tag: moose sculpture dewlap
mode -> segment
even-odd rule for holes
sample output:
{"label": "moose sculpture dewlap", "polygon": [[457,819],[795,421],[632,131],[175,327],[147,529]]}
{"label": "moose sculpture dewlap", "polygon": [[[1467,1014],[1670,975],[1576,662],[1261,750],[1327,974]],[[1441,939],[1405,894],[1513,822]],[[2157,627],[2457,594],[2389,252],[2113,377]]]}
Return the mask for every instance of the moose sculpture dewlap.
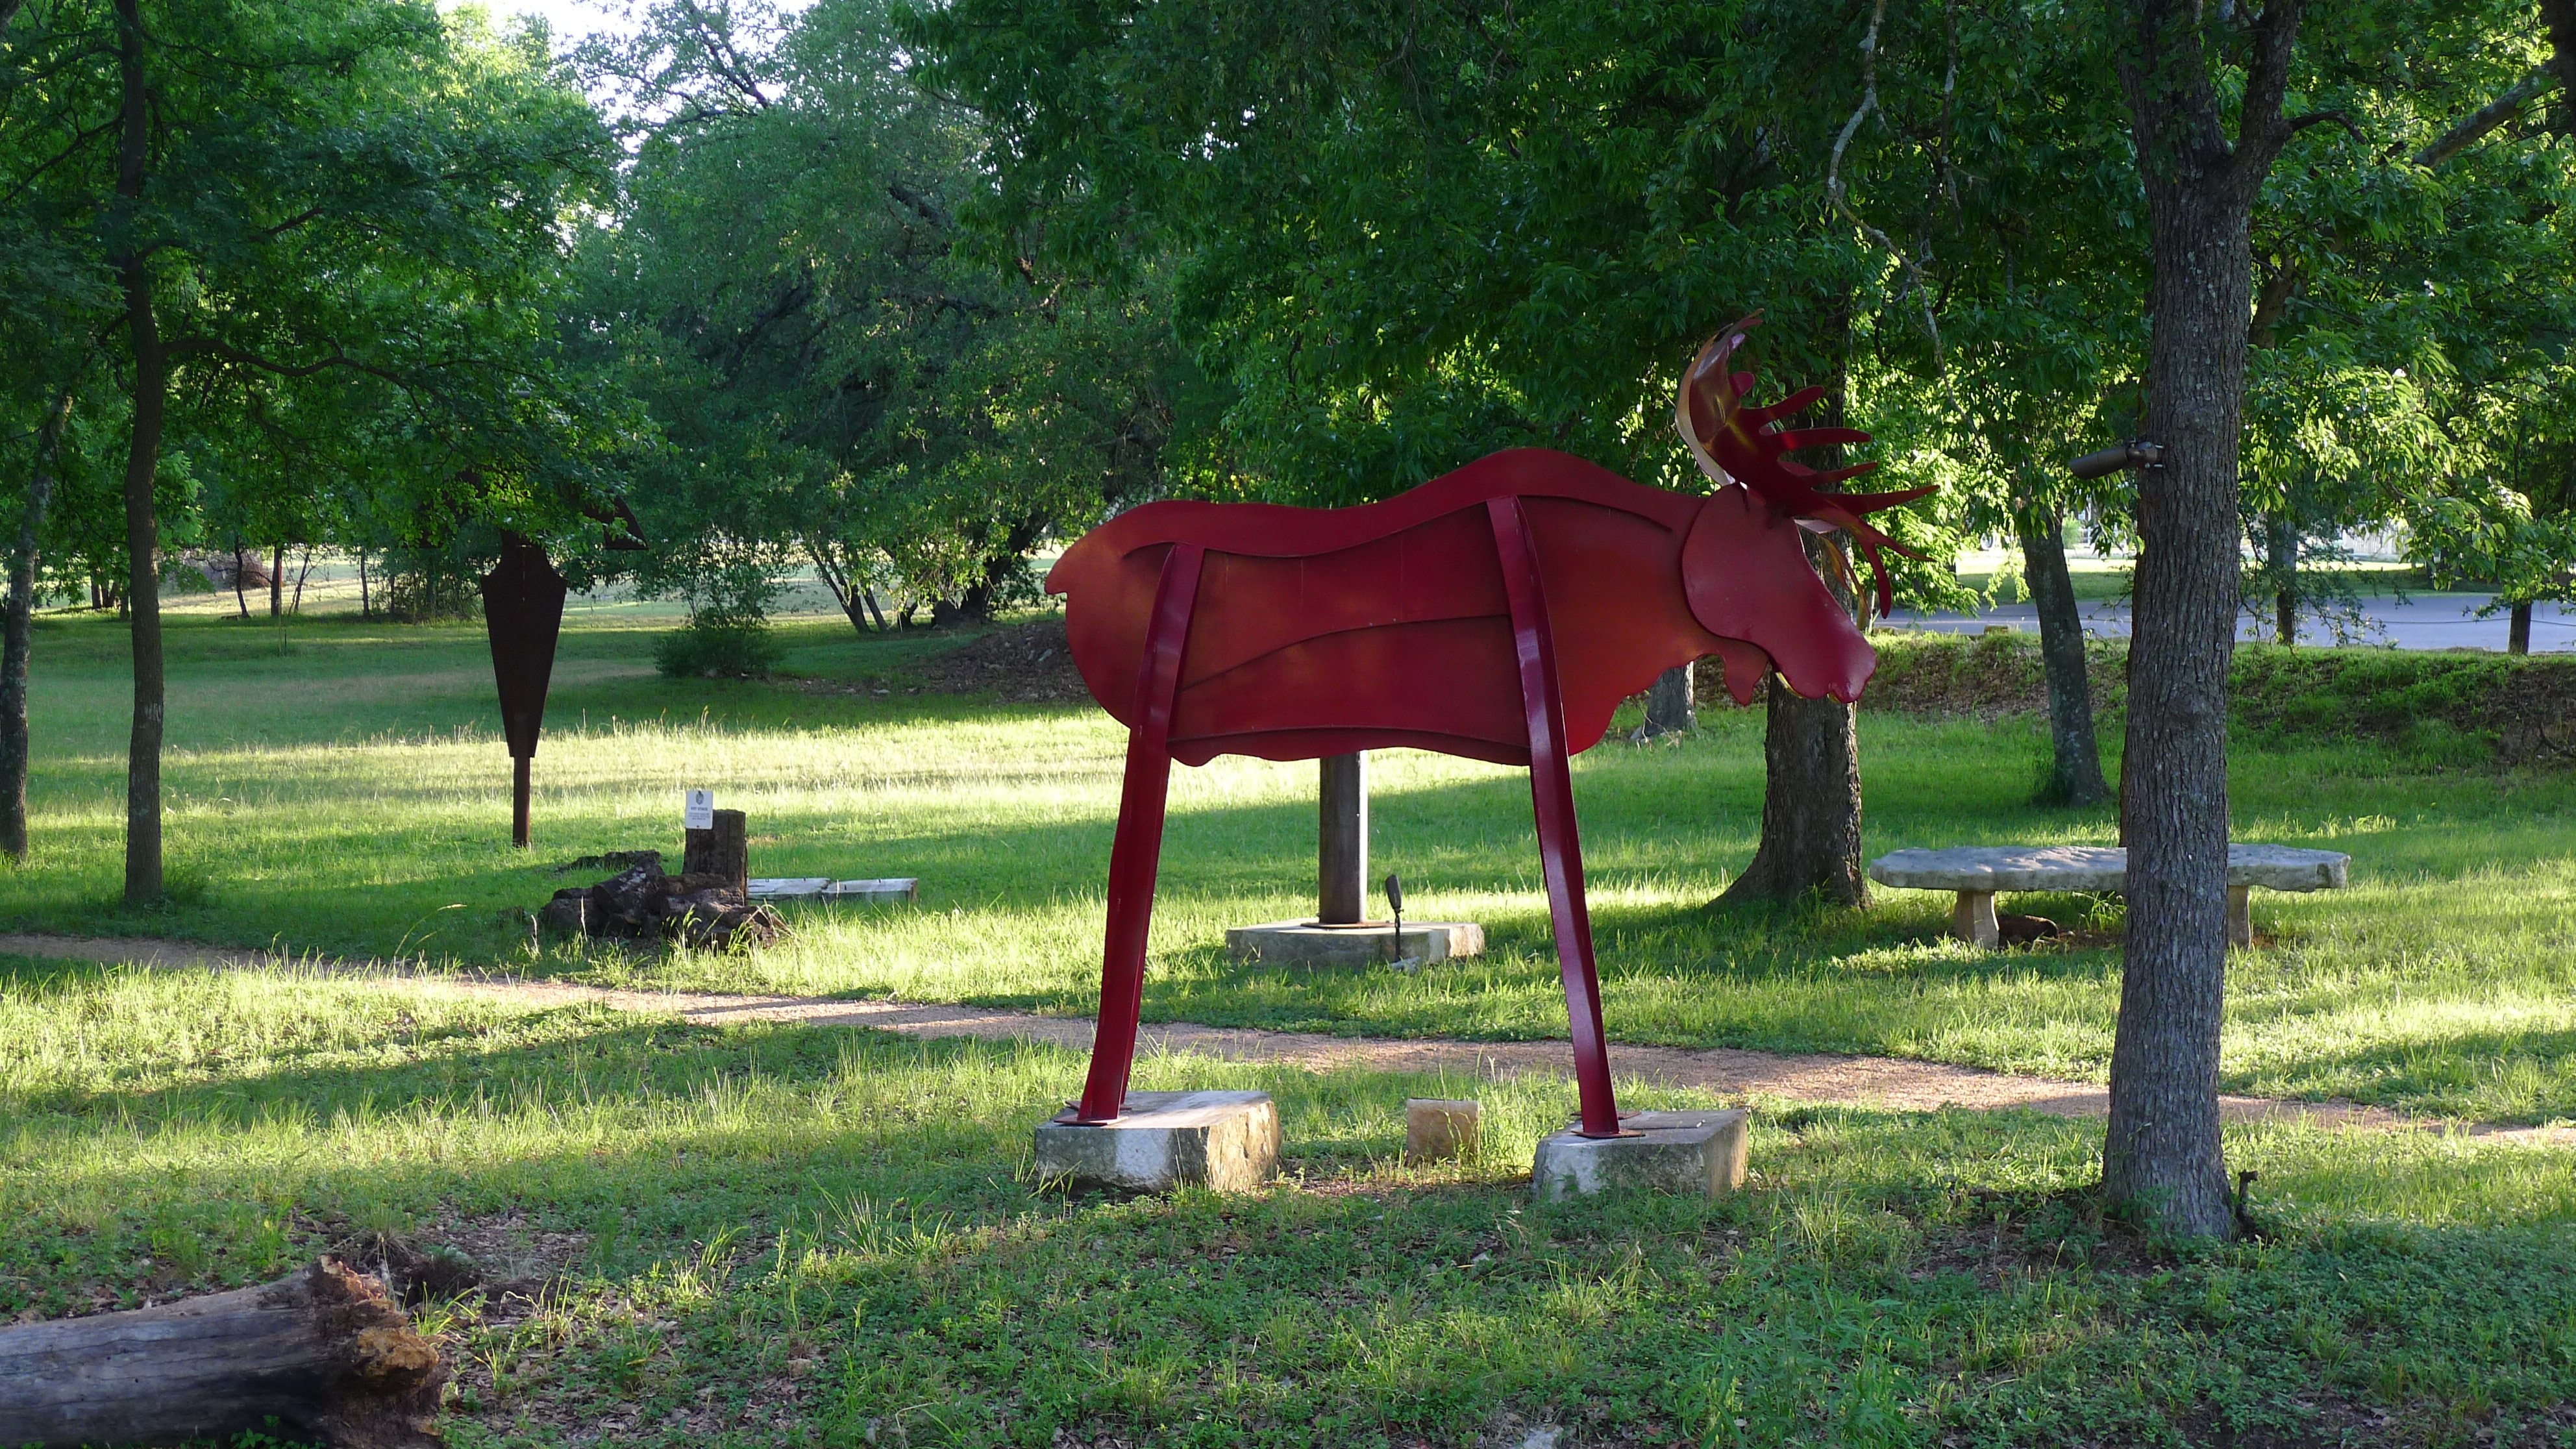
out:
{"label": "moose sculpture dewlap", "polygon": [[1854,701],[1874,668],[1874,652],[1807,558],[1800,530],[1846,529],[1875,570],[1882,613],[1890,598],[1879,549],[1895,545],[1861,516],[1927,493],[1823,494],[1816,489],[1876,465],[1820,474],[1782,456],[1799,448],[1870,441],[1856,429],[1773,430],[1822,394],[1812,387],[1765,409],[1744,406],[1753,376],[1726,370],[1751,318],[1713,338],[1685,376],[1677,403],[1678,427],[1715,492],[1697,497],[1639,485],[1575,457],[1540,448],[1501,451],[1382,503],[1337,510],[1170,500],[1137,508],[1086,534],[1055,565],[1046,588],[1066,596],[1070,651],[1092,695],[1131,732],[1110,868],[1102,998],[1091,1066],[1073,1122],[1111,1122],[1123,1107],[1131,1068],[1171,760],[1197,765],[1226,752],[1285,761],[1404,746],[1527,767],[1569,1018],[1584,1135],[1617,1136],[1567,759],[1598,741],[1617,706],[1667,669],[1716,654],[1740,703],[1775,669],[1796,693]]}

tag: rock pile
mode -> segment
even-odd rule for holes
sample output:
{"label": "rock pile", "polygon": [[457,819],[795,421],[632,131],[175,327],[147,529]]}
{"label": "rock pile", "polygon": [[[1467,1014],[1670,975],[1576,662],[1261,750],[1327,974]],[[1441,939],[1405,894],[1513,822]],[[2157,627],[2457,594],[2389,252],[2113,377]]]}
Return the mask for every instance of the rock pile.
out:
{"label": "rock pile", "polygon": [[693,947],[723,949],[740,944],[771,944],[785,933],[784,921],[768,905],[750,902],[741,883],[717,874],[665,875],[658,852],[635,852],[636,863],[595,886],[560,889],[538,915],[544,925],[594,936],[636,939],[676,938]]}

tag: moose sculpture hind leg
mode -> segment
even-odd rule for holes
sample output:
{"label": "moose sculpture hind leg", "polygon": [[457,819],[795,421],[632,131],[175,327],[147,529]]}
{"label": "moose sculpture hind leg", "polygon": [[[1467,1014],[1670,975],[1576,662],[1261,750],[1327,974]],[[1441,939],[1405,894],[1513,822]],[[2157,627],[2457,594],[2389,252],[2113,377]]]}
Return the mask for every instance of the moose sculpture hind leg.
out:
{"label": "moose sculpture hind leg", "polygon": [[1587,1137],[1621,1136],[1603,1029],[1555,659],[1539,565],[1527,520],[1517,498],[1497,498],[1487,503],[1511,614],[1516,658],[1528,728],[1533,805],[1568,1011],[1581,1115],[1581,1134]]}
{"label": "moose sculpture hind leg", "polygon": [[1140,1019],[1142,979],[1163,833],[1170,768],[1169,733],[1184,647],[1195,602],[1204,549],[1197,545],[1175,544],[1164,561],[1140,666],[1108,885],[1101,1001],[1088,1077],[1074,1120],[1087,1124],[1115,1121],[1124,1105]]}

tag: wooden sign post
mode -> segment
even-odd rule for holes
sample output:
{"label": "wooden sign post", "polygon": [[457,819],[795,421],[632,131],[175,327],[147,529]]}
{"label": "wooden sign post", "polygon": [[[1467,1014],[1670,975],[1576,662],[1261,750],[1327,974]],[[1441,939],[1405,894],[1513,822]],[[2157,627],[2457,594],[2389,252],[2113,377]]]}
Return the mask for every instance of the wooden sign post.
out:
{"label": "wooden sign post", "polygon": [[487,629],[507,742],[514,764],[513,807],[513,845],[525,849],[530,843],[531,767],[541,729],[568,584],[551,566],[541,546],[514,535],[507,537],[499,564],[481,579]]}

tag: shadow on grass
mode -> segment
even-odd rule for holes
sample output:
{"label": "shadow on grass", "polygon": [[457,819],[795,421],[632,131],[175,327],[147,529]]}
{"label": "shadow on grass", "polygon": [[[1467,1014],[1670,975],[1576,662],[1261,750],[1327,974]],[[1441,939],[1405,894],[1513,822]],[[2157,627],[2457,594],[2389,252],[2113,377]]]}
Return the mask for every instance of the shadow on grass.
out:
{"label": "shadow on grass", "polygon": [[[0,1251],[0,1293],[52,1303],[195,1255],[202,1274],[257,1277],[264,1230],[276,1261],[387,1230],[433,1244],[461,1223],[580,1235],[588,1255],[537,1309],[449,1310],[464,1389],[453,1410],[492,1443],[540,1441],[548,1423],[577,1422],[631,1443],[863,1441],[870,1426],[971,1444],[1115,1436],[1134,1444],[1462,1442],[1542,1419],[1612,1442],[1680,1429],[1716,1441],[1917,1444],[1935,1427],[1992,1442],[2154,1441],[2207,1412],[2239,1427],[2294,1423],[2321,1399],[2378,1405],[2379,1442],[2436,1441],[2450,1416],[2547,1415],[2566,1401],[2567,1344],[2555,1315],[2508,1307],[2556,1302],[2576,1263],[2565,1235],[2287,1217],[2269,1243],[2102,1266],[2067,1198],[2091,1179],[2098,1127],[2024,1115],[1803,1110],[1757,1132],[1754,1188],[1716,1201],[1643,1195],[1534,1207],[1509,1169],[1409,1173],[1390,1164],[1402,1099],[1459,1083],[1164,1060],[1145,1064],[1156,1085],[1257,1085],[1277,1093],[1305,1185],[1228,1198],[1197,1191],[1130,1200],[1034,1192],[1021,1171],[1029,1128],[1078,1077],[1080,1054],[982,1041],[919,1042],[846,1028],[707,1029],[623,1022],[411,1066],[282,1067],[259,1077],[96,1099],[30,1126],[13,1151],[23,1173],[91,1138],[130,1146],[47,1185],[102,1198],[86,1227],[40,1213]],[[1490,1130],[1527,1135],[1563,1118],[1566,1091],[1485,1086]]]}

